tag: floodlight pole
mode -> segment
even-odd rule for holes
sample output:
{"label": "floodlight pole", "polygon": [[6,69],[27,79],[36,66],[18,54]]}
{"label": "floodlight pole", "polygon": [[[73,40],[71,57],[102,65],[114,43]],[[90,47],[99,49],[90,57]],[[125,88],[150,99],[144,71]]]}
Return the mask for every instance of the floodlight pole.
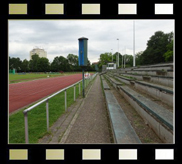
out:
{"label": "floodlight pole", "polygon": [[135,68],[135,19],[133,22],[133,65]]}
{"label": "floodlight pole", "polygon": [[118,41],[118,69],[119,67],[119,39],[117,39]]}

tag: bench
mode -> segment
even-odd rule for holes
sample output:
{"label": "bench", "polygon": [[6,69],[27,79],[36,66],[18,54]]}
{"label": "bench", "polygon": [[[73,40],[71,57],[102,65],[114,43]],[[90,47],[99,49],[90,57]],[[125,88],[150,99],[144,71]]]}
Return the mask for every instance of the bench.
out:
{"label": "bench", "polygon": [[106,102],[111,124],[114,141],[116,143],[141,143],[140,139],[139,138],[131,125],[125,114],[115,97],[110,89],[108,89],[108,85],[106,81],[107,80],[102,80],[103,84],[103,87],[105,95]]}

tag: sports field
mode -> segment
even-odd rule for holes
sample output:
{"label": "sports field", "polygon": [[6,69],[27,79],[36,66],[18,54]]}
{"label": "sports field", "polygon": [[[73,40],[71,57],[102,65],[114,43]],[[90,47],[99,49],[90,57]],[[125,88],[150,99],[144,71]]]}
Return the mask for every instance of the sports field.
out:
{"label": "sports field", "polygon": [[[28,104],[34,105],[32,103],[43,98],[40,96],[45,97],[80,80],[82,79],[82,73],[66,76],[62,76],[51,78],[47,78],[13,84],[9,84],[9,114],[9,129],[9,143],[25,143],[25,139],[24,118],[23,111],[30,106]],[[47,132],[46,127],[46,103],[43,103],[32,110],[28,113],[29,135],[29,143],[37,143],[40,138],[44,136]],[[63,114],[65,113],[64,98],[64,92],[60,93],[49,100],[49,121],[51,127],[55,121]],[[67,107],[74,103],[73,94],[73,87],[67,90]],[[79,86],[77,83],[76,88],[76,99],[79,95]],[[82,89],[82,82],[81,84],[81,91]],[[26,106],[26,108],[22,107]],[[17,110],[21,108],[21,110]]]}
{"label": "sports field", "polygon": [[36,79],[47,78],[62,76],[65,76],[74,74],[78,74],[78,72],[69,72],[63,73],[55,72],[57,73],[52,73],[48,72],[50,73],[23,73],[9,74],[9,83],[12,84],[10,83],[15,83],[24,81],[28,81]]}
{"label": "sports field", "polygon": [[75,75],[60,76],[52,78],[47,78],[35,80],[33,80],[25,82],[10,84],[9,85],[9,113],[11,113],[30,104],[58,91],[68,86],[73,84],[82,79],[82,74],[73,74]]}

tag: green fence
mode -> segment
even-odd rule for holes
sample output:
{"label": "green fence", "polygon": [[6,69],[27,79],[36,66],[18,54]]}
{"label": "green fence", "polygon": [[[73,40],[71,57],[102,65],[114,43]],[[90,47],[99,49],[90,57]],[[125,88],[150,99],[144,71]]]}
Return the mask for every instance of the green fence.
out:
{"label": "green fence", "polygon": [[9,73],[10,74],[15,74],[15,69],[11,70],[10,68]]}

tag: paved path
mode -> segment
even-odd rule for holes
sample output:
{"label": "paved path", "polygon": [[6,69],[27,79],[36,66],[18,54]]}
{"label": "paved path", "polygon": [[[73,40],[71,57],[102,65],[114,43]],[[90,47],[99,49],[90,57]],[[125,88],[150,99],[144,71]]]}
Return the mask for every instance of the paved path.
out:
{"label": "paved path", "polygon": [[102,90],[101,85],[100,76],[97,76],[91,88],[79,110],[79,114],[75,120],[73,120],[74,124],[70,124],[70,125],[67,130],[69,132],[64,134],[67,134],[62,138],[61,143],[111,143],[110,138],[109,124],[106,110],[105,101]]}
{"label": "paved path", "polygon": [[109,122],[106,109],[105,102],[101,86],[100,76],[97,76],[95,80],[92,82],[93,84],[88,86],[86,90],[86,96],[84,99],[81,97],[77,99],[75,103],[68,108],[67,112],[62,115],[54,124],[52,127],[50,127],[51,134],[49,135],[44,136],[43,138],[39,140],[39,143],[60,144],[59,143],[63,144],[64,143],[111,143],[111,137],[109,126]]}

